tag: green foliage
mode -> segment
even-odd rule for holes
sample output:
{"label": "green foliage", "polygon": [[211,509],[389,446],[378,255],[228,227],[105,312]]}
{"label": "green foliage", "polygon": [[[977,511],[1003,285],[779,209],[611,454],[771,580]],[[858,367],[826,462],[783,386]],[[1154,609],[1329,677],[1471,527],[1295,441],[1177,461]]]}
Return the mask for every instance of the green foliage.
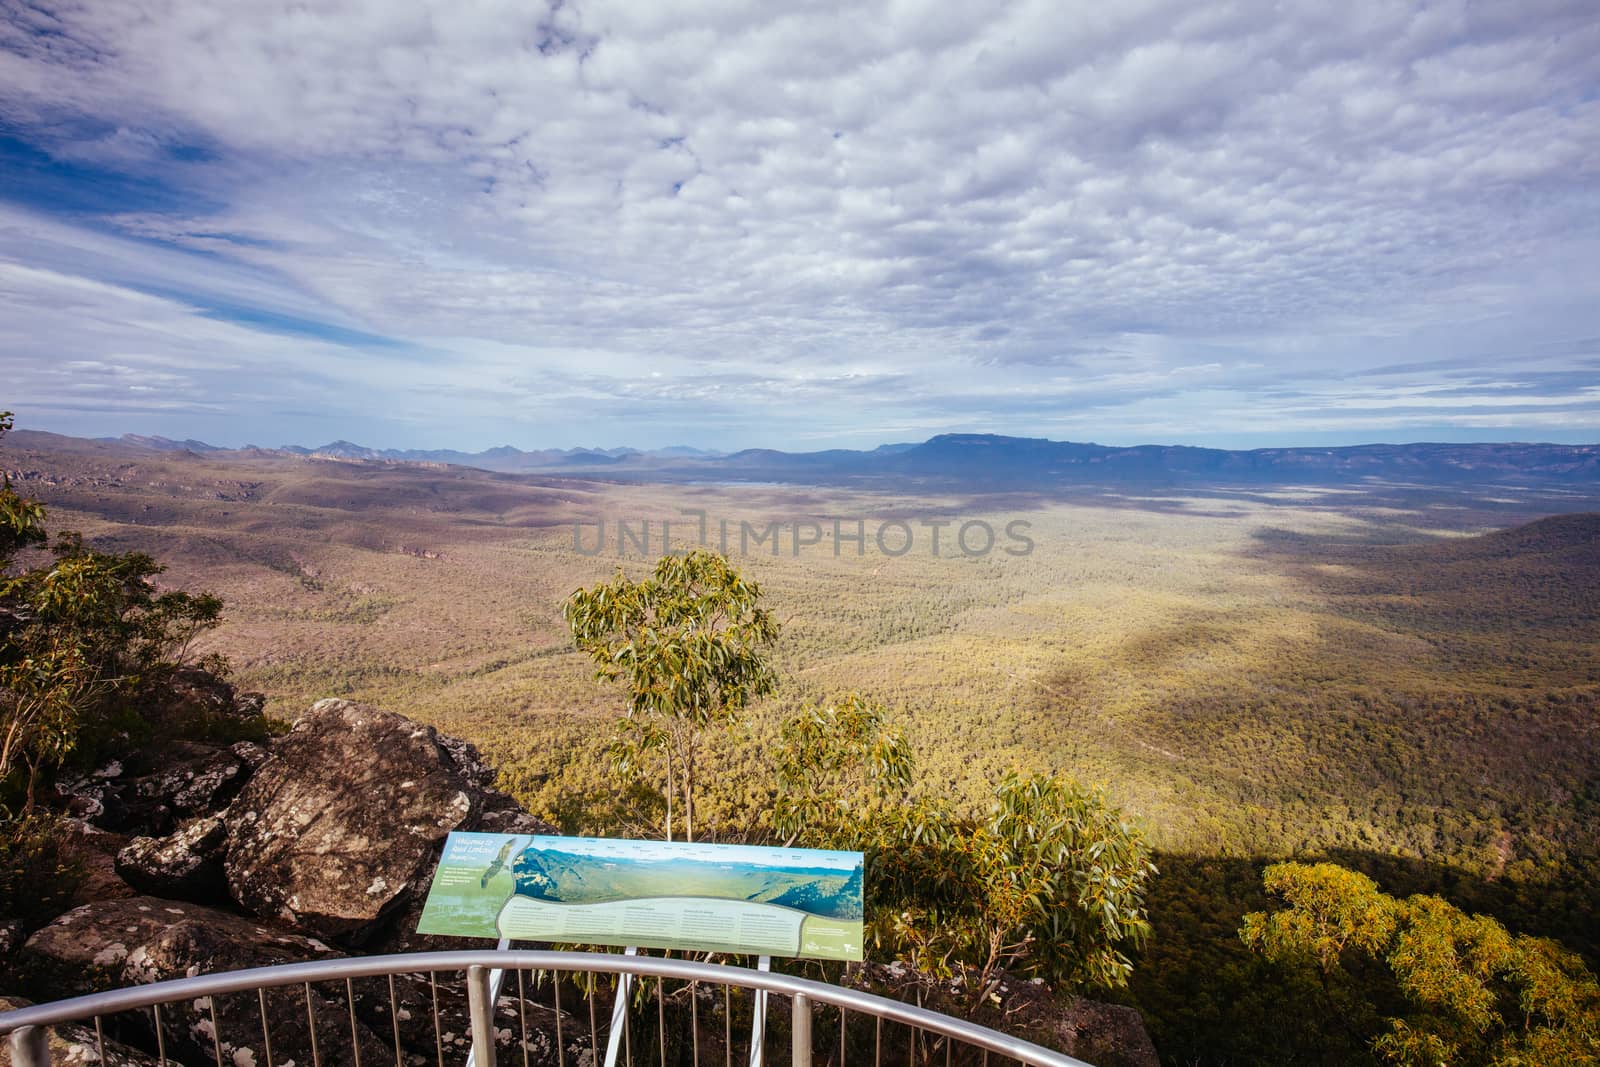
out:
{"label": "green foliage", "polygon": [[885,727],[886,712],[882,705],[853,694],[826,706],[809,707],[783,721],[777,770],[778,794],[772,813],[773,830],[785,843],[813,847],[860,848],[860,834],[876,819],[882,817],[884,804],[900,799],[912,784],[915,762],[904,735]]}
{"label": "green foliage", "polygon": [[1005,972],[1042,977],[1068,990],[1110,989],[1125,985],[1133,967],[1125,951],[1141,944],[1151,931],[1144,901],[1148,881],[1156,872],[1141,835],[1101,793],[1060,777],[1006,775],[985,817],[963,820],[940,802],[923,801],[894,809],[873,823],[867,858],[873,874],[872,937],[932,976],[969,978],[974,1002],[990,997]]}
{"label": "green foliage", "polygon": [[[24,795],[24,809],[32,809],[40,772],[63,763],[80,748],[92,755],[103,745],[145,730],[150,725],[138,712],[155,687],[182,663],[194,638],[218,623],[222,602],[211,595],[158,590],[151,580],[164,569],[143,553],[108,554],[91,550],[76,533],[59,533],[51,546],[54,560],[10,574],[15,547],[45,543],[42,506],[16,496],[7,484],[0,497],[0,559],[0,789]],[[9,429],[9,416],[0,416],[0,430]]]}
{"label": "green foliage", "polygon": [[[1417,894],[1401,901],[1380,891],[1371,879],[1331,864],[1284,863],[1267,868],[1263,884],[1282,905],[1272,912],[1247,914],[1240,934],[1245,943],[1267,958],[1282,963],[1302,962],[1319,970],[1329,991],[1336,977],[1349,978],[1369,962],[1382,965],[1399,999],[1399,1009],[1369,1041],[1381,1061],[1401,1067],[1447,1064],[1600,1064],[1600,985],[1578,957],[1550,940],[1512,935],[1494,919],[1465,913],[1437,896]],[[1369,980],[1344,985],[1382,998],[1383,988]]]}
{"label": "green foliage", "polygon": [[628,706],[612,750],[614,764],[623,771],[635,770],[646,753],[660,753],[664,758],[667,839],[673,838],[673,795],[682,795],[687,839],[694,840],[697,761],[701,731],[712,725],[731,725],[752,700],[772,693],[777,681],[766,655],[780,628],[760,602],[760,586],[742,577],[723,556],[705,550],[660,558],[650,576],[636,583],[619,571],[612,581],[572,593],[563,611],[577,646],[593,659],[598,679],[622,683],[628,695]]}
{"label": "green foliage", "polygon": [[906,737],[886,727],[883,706],[853,694],[830,704],[803,709],[784,721],[778,746],[778,790],[772,826],[785,840],[815,847],[863,849],[868,855],[868,936],[924,973],[937,978],[962,977],[974,1006],[991,997],[1006,972],[1040,976],[1071,990],[1124,986],[1132,966],[1123,950],[1142,944],[1150,929],[1143,902],[1147,880],[1156,873],[1141,835],[1100,792],[1056,776],[1007,774],[982,817],[961,816],[948,795],[910,800],[917,775]]}
{"label": "green foliage", "polygon": [[1393,900],[1381,893],[1373,880],[1364,875],[1332,864],[1280,863],[1267,868],[1262,879],[1266,890],[1282,899],[1287,907],[1270,913],[1253,913],[1245,917],[1241,935],[1245,943],[1272,960],[1296,953],[1309,953],[1324,973],[1333,971],[1348,948],[1375,954],[1392,939],[1398,919]]}

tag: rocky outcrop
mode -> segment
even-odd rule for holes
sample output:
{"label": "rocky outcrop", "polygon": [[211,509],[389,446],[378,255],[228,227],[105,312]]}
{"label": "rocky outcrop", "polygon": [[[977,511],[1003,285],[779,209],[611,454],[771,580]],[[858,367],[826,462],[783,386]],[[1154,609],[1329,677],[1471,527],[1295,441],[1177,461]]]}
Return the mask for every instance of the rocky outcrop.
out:
{"label": "rocky outcrop", "polygon": [[217,909],[150,896],[139,896],[87,904],[66,913],[33,934],[22,948],[21,970],[29,983],[56,997],[78,995],[120,985],[140,984],[172,977],[341,955],[325,943],[300,933]]}
{"label": "rocky outcrop", "polygon": [[323,700],[312,706],[287,735],[272,744],[272,758],[259,767],[224,816],[229,838],[225,867],[230,892],[239,903],[259,915],[275,918],[351,946],[366,942],[425,887],[447,833],[475,827],[486,811],[506,812],[516,806],[492,787],[493,775],[470,746],[396,714],[343,700]]}
{"label": "rocky outcrop", "polygon": [[88,775],[60,783],[58,804],[70,814],[99,829],[135,835],[160,837],[171,833],[180,819],[219,811],[236,795],[264,754],[261,746],[243,741],[232,746],[179,742],[162,746],[158,752],[142,752],[109,762]]}
{"label": "rocky outcrop", "polygon": [[173,672],[163,683],[159,697],[142,712],[149,720],[161,723],[179,736],[199,736],[218,725],[232,720],[235,727],[251,728],[258,723],[265,705],[265,696],[259,693],[239,693],[229,682],[202,668],[184,667]]}
{"label": "rocky outcrop", "polygon": [[[213,908],[180,904],[151,896],[81,906],[35,933],[23,947],[20,971],[37,993],[55,998],[200,974],[339,956],[326,942]],[[311,1063],[311,1015],[316,1019],[317,1056],[325,1063],[353,1063],[356,1044],[363,1062],[393,1062],[396,1034],[405,1054],[432,1061],[439,1046],[464,1058],[471,1034],[464,993],[458,976],[440,975],[436,986],[424,975],[396,975],[391,1002],[387,978],[311,984],[309,1009],[304,985],[265,991],[274,1062]],[[522,1021],[527,1020],[529,1062],[556,1064],[554,1009],[531,1002],[522,1007],[508,994],[496,1006],[496,1042],[521,1059]],[[265,1063],[259,1008],[254,996],[216,998],[215,1028],[226,1061]],[[163,1009],[167,1048],[212,1062],[213,1004],[203,999],[173,1003]],[[139,1012],[114,1019],[115,1031],[140,1047],[155,1047],[149,1017]],[[561,1028],[569,1062],[574,1063],[588,1046],[587,1026],[575,1017],[563,1016]],[[514,976],[504,993],[516,990]]]}
{"label": "rocky outcrop", "polygon": [[[69,1024],[53,1028],[48,1045],[51,1063],[68,1067],[95,1065],[99,1067],[158,1067],[160,1060],[156,1056],[148,1055],[113,1038],[98,1039],[91,1025]],[[29,1006],[32,1002],[21,998],[0,996],[0,1013]],[[0,1067],[12,1067],[13,1062],[8,1041],[0,1041]],[[103,1060],[100,1054],[102,1047],[105,1053]]]}
{"label": "rocky outcrop", "polygon": [[[314,938],[215,909],[148,896],[86,905],[64,915],[31,936],[22,950],[19,969],[32,990],[53,998],[194,975],[335,956],[339,953]],[[172,1003],[163,1012],[167,1045],[197,1058],[212,1056],[213,1023],[225,1057],[234,1062],[264,1062],[258,1006],[252,997],[221,997],[214,1006],[205,999]],[[364,1061],[381,1062],[388,1048],[362,1024],[351,1028],[341,991],[312,986],[310,1011],[318,1018],[317,1049],[324,1062],[353,1063],[356,1044]],[[311,1062],[311,1035],[304,989],[297,987],[266,992],[275,1062]],[[140,1030],[150,1025],[142,1013],[116,1021],[126,1040],[148,1048],[155,1037]]]}
{"label": "rocky outcrop", "polygon": [[173,899],[205,904],[222,902],[226,899],[227,886],[222,863],[223,848],[227,837],[226,827],[219,818],[209,816],[198,819],[166,838],[138,837],[116,855],[115,870],[130,886],[142,893]]}
{"label": "rocky outcrop", "polygon": [[124,898],[138,894],[115,870],[115,858],[131,841],[126,835],[101,830],[89,824],[74,820],[62,820],[62,832],[57,841],[59,858],[71,871],[71,893],[58,906],[65,909],[98,900]]}
{"label": "rocky outcrop", "polygon": [[[19,922],[2,931],[13,947],[14,974],[39,996],[52,999],[137,983],[338,955],[332,941],[376,951],[485,946],[481,941],[419,937],[414,927],[446,834],[455,828],[512,833],[557,833],[493,787],[495,773],[470,745],[388,712],[333,699],[313,705],[287,736],[260,744],[170,744],[107,763],[63,788],[56,801],[68,814],[63,850],[75,863],[80,906],[33,932]],[[352,1062],[358,1045],[363,1062],[393,1062],[395,1034],[410,1061],[433,1060],[437,1044],[463,1054],[470,1030],[459,980],[439,977],[436,1033],[434,989],[426,977],[399,975],[392,986],[380,979],[312,986],[321,1062]],[[556,1063],[552,1008],[502,998],[495,1027],[500,1044],[520,1061],[523,1014],[527,1017],[529,1063]],[[274,1062],[312,1062],[303,987],[268,994]],[[257,1005],[247,998],[218,998],[216,1025],[227,1061],[265,1063]],[[212,1062],[212,1005],[202,1000],[163,1011],[168,1054]],[[107,1045],[108,1061],[143,1064],[156,1043],[149,1016],[130,1012],[107,1033],[126,1042],[127,1056]],[[587,1027],[571,1017],[563,1022],[569,1064],[587,1048]],[[202,686],[185,700],[214,715],[227,693]],[[58,1062],[72,1062],[75,1031],[65,1028]],[[237,914],[239,905],[263,918]]]}
{"label": "rocky outcrop", "polygon": [[1070,1054],[1101,1067],[1159,1067],[1160,1061],[1141,1014],[1135,1008],[1076,998],[1067,1007],[1063,1022],[1061,1047]]}

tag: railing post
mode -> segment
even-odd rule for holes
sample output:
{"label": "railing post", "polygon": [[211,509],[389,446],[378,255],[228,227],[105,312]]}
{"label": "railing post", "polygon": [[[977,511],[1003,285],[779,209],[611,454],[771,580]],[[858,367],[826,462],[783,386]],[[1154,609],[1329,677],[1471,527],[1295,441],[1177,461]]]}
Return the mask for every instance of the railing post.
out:
{"label": "railing post", "polygon": [[812,1067],[812,1016],[810,998],[803,994],[795,994],[792,1003],[792,1067]]}
{"label": "railing post", "polygon": [[30,1026],[22,1026],[13,1032],[10,1038],[11,1059],[15,1067],[51,1067],[51,1060],[48,1046],[49,1032],[48,1027]]}
{"label": "railing post", "polygon": [[490,987],[490,968],[479,965],[468,967],[467,983],[472,1045],[472,1061],[475,1067],[496,1067],[496,1052],[494,1036],[494,994]]}

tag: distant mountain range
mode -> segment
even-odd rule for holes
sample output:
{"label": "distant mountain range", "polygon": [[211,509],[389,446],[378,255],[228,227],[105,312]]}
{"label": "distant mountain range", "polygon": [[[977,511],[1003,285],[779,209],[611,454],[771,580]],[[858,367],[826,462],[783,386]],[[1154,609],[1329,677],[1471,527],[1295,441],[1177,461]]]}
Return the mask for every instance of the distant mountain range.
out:
{"label": "distant mountain range", "polygon": [[525,451],[507,445],[482,451],[374,449],[341,440],[316,448],[299,447],[223,449],[198,441],[129,435],[91,442],[20,430],[6,442],[16,448],[33,441],[46,445],[262,458],[311,459],[380,464],[447,464],[507,473],[555,473],[627,481],[699,481],[920,487],[1009,490],[1081,485],[1092,486],[1270,485],[1317,484],[1536,485],[1590,489],[1600,481],[1600,445],[1497,443],[1427,443],[1231,450],[1166,445],[1122,447],[985,434],[942,434],[921,443],[888,444],[871,450],[832,449],[810,453],[752,449],[726,454],[684,446],[647,450],[628,448],[584,448]]}
{"label": "distant mountain range", "polygon": [[513,472],[577,466],[603,466],[636,457],[660,459],[709,458],[724,454],[685,446],[674,446],[648,451],[625,447],[552,449],[525,452],[508,445],[473,453],[454,450],[376,449],[343,440],[312,448],[287,444],[271,450],[250,445],[235,451],[192,439],[179,441],[163,437],[126,434],[118,438],[99,438],[103,443],[131,445],[156,451],[208,453],[231,451],[334,459],[388,462],[439,463],[506,472]]}

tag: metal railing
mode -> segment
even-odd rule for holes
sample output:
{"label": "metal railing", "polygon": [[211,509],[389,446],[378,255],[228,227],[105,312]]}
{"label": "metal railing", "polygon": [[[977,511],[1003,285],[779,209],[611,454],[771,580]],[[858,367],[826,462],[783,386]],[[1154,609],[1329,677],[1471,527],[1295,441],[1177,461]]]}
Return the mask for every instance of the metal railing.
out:
{"label": "metal railing", "polygon": [[[476,1067],[496,1067],[499,1043],[515,1046],[507,1067],[599,1067],[602,1038],[619,1043],[627,1065],[693,1067],[735,1064],[735,989],[748,991],[753,1035],[749,1064],[762,1064],[767,995],[789,998],[788,1035],[793,1067],[854,1067],[869,1055],[873,1067],[897,1064],[920,1067],[989,1067],[992,1056],[1013,1060],[1023,1067],[1090,1067],[1081,1060],[983,1026],[870,993],[779,973],[676,959],[581,952],[484,950],[331,959],[225,972],[139,985],[0,1013],[0,1037],[8,1036],[15,1067],[49,1065],[48,1028],[76,1024],[102,1064],[115,1062],[119,1037],[153,1049],[163,1066],[213,1062],[219,1067],[343,1064],[409,1067],[432,1058],[438,1067],[465,1061],[468,1050]],[[639,986],[632,1006],[617,1004],[622,1033],[597,1026],[597,1002],[605,993],[593,975],[629,976]],[[562,1008],[562,987],[570,981],[587,1009],[587,1024]],[[432,1023],[431,1057],[418,1055],[417,1010]],[[528,1028],[529,1008],[553,1015],[554,1032]],[[635,1039],[633,1016],[655,1015],[656,1036],[650,1041],[647,1025]],[[530,978],[535,992],[549,984],[555,1007],[530,999]],[[452,994],[463,972],[467,1010],[464,1018]],[[496,996],[491,971],[503,970],[508,987]],[[701,1025],[701,1012],[722,1016],[722,1026]]]}

